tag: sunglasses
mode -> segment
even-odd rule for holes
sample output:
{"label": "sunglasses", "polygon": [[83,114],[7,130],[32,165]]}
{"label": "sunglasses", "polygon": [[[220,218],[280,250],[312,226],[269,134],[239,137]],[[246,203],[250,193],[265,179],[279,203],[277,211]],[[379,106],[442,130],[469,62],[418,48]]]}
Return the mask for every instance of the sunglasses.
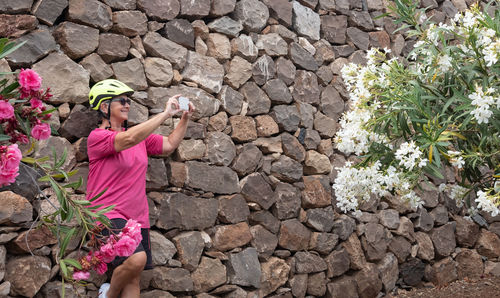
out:
{"label": "sunglasses", "polygon": [[127,104],[131,105],[131,100],[129,98],[123,97],[119,97],[121,98],[116,98],[111,100],[111,102],[115,102],[117,101],[121,103],[121,105],[125,106]]}

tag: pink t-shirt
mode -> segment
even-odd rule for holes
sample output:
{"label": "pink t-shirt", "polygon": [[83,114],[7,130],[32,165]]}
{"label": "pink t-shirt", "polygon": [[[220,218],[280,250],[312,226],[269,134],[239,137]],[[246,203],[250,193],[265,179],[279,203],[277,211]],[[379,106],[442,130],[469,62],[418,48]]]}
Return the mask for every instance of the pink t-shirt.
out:
{"label": "pink t-shirt", "polygon": [[146,195],[146,173],[148,165],[148,155],[157,155],[162,153],[163,136],[152,134],[143,141],[136,145],[120,152],[116,152],[114,145],[114,141],[115,137],[118,132],[97,128],[90,133],[87,142],[87,150],[89,158],[89,170],[87,186],[87,199],[90,199],[105,189],[107,189],[102,196],[92,202],[92,205],[103,205],[103,207],[115,205],[114,209],[105,215],[109,218],[135,219],[141,224],[143,228],[149,228],[149,210]]}

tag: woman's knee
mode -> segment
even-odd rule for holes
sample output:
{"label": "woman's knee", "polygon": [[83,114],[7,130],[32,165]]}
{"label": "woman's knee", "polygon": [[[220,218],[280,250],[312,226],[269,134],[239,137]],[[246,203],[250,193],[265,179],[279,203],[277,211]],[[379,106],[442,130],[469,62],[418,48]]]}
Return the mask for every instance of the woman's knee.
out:
{"label": "woman's knee", "polygon": [[128,259],[124,262],[124,266],[125,264],[132,270],[139,273],[143,270],[145,266],[147,261],[147,257],[146,253],[142,251],[134,254],[127,258]]}

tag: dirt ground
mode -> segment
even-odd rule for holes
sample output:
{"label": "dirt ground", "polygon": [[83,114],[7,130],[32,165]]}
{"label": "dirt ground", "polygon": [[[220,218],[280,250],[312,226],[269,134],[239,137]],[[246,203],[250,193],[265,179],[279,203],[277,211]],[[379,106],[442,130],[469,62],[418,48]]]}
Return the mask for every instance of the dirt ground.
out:
{"label": "dirt ground", "polygon": [[391,295],[387,295],[386,298],[414,298],[418,297],[439,298],[447,298],[451,297],[456,298],[471,298],[475,297],[480,298],[493,298],[500,297],[500,277],[493,277],[489,276],[476,280],[463,279],[441,287],[425,288],[414,289],[410,291],[406,291],[399,288],[396,293]]}

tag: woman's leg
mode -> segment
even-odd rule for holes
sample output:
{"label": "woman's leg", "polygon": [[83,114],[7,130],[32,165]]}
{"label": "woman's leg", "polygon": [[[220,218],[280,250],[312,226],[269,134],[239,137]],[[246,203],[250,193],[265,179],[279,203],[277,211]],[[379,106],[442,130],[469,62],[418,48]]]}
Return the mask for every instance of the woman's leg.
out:
{"label": "woman's leg", "polygon": [[143,270],[147,260],[146,252],[142,251],[133,254],[129,257],[119,266],[115,269],[112,275],[109,291],[107,293],[107,298],[114,298],[119,297],[120,293],[122,293],[122,297],[132,297],[139,298],[140,289],[139,287],[140,275]]}

